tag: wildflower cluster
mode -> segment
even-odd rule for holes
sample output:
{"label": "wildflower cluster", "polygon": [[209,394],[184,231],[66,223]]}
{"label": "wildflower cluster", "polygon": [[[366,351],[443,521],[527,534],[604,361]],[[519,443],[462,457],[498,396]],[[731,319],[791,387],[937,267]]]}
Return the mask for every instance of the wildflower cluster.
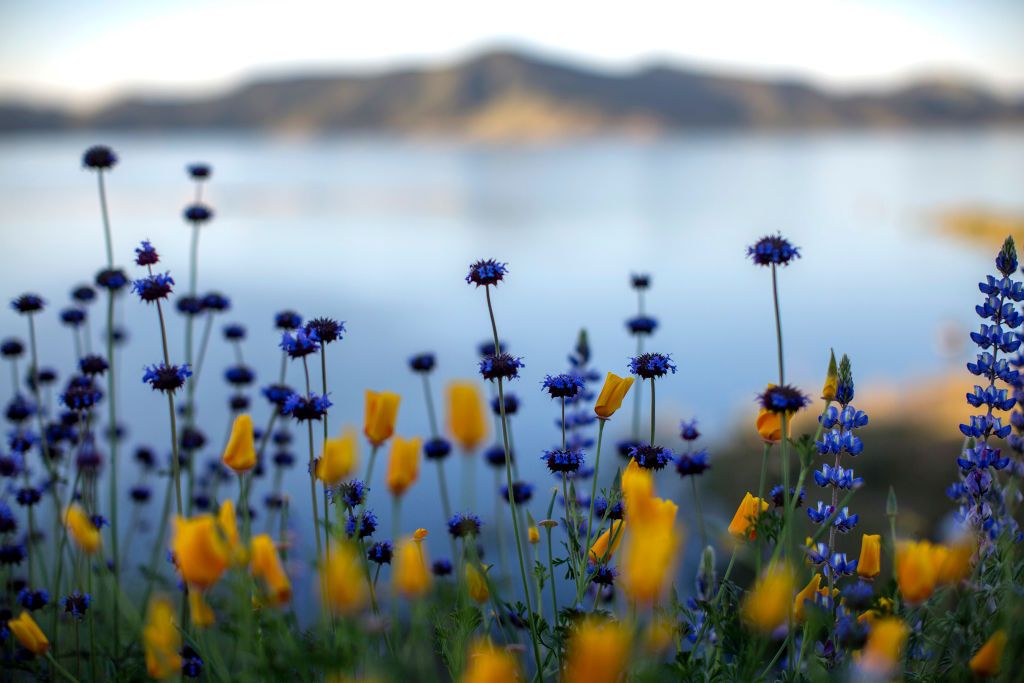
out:
{"label": "wildflower cluster", "polygon": [[[622,375],[599,372],[586,332],[579,334],[564,372],[533,374],[499,337],[494,297],[510,271],[501,261],[471,263],[464,281],[480,289],[491,322],[474,379],[446,380],[437,411],[432,384],[449,362],[430,350],[412,355],[401,366],[422,385],[423,436],[405,434],[408,398],[389,391],[363,391],[361,430],[343,421],[352,385],[328,386],[329,356],[348,333],[343,322],[282,309],[262,326],[220,321],[233,301],[217,291],[199,292],[196,251],[213,212],[204,199],[213,168],[199,161],[185,167],[195,198],[185,210],[193,247],[179,293],[159,249],[147,240],[134,247],[132,280],[116,265],[114,245],[103,184],[119,159],[107,146],[88,149],[82,162],[98,181],[108,261],[92,285],[78,285],[56,314],[75,354],[65,365],[40,365],[36,324],[51,311],[42,295],[25,293],[10,301],[28,335],[0,340],[0,359],[11,372],[0,455],[0,590],[0,658],[13,679],[104,681],[146,675],[154,680],[449,678],[462,681],[783,680],[962,680],[1014,675],[1023,634],[1014,624],[1024,572],[1013,515],[1018,485],[997,440],[1024,452],[1024,357],[1016,251],[1010,239],[996,257],[997,274],[981,284],[979,352],[967,369],[981,380],[965,398],[976,414],[962,425],[961,480],[950,488],[969,533],[943,543],[900,539],[895,493],[886,507],[891,532],[859,534],[859,554],[847,538],[875,522],[847,505],[868,484],[852,467],[863,452],[868,416],[857,407],[850,359],[830,360],[815,434],[794,434],[794,421],[811,400],[785,372],[777,274],[802,253],[781,235],[764,237],[747,250],[752,262],[771,271],[779,377],[759,395],[754,431],[763,449],[758,493],[745,492],[731,520],[701,507],[701,490],[711,463],[696,419],[679,422],[679,454],[667,442],[655,399],[663,384],[687,380],[671,355],[644,350],[659,324],[645,310],[651,275],[631,276],[639,307],[626,324],[638,347]],[[117,382],[128,332],[116,325],[128,283],[160,338],[138,384]],[[533,402],[508,390],[520,375],[542,391],[561,438],[543,451],[512,447]],[[117,409],[128,399],[157,404],[166,429],[134,432]],[[676,582],[686,551],[679,507],[701,536],[695,581]],[[437,484],[419,498],[437,503],[416,508],[415,531],[404,525],[402,504],[415,488]],[[228,399],[228,424],[214,425],[204,407],[210,395]],[[89,330],[98,298],[107,305],[102,348]],[[458,511],[446,484],[455,460],[463,470]],[[547,492],[528,478],[541,467],[553,474],[559,485]],[[650,431],[640,436],[641,388],[649,392]],[[247,356],[256,343],[280,361],[268,368]],[[492,464],[493,485],[478,487],[477,458]],[[813,525],[803,545],[791,538],[805,513]],[[621,424],[620,409],[633,390],[633,425]],[[720,487],[734,479],[724,458],[716,463]],[[210,371],[218,343],[230,360]],[[769,471],[782,473],[782,483],[766,491]],[[805,484],[824,494],[805,506]],[[200,379],[211,374],[224,380],[212,390]],[[133,440],[170,432],[164,443]],[[165,316],[171,296],[182,318]],[[265,401],[250,401],[258,378]],[[389,495],[392,513],[383,515],[380,497]],[[730,544],[719,543],[718,528],[727,528]],[[608,447],[624,456],[608,466]],[[483,491],[494,512],[476,505]],[[892,580],[878,579],[891,562]]]}
{"label": "wildflower cluster", "polygon": [[1014,331],[1020,327],[1024,318],[1015,308],[1024,298],[1024,283],[1012,279],[1019,265],[1013,237],[1008,237],[996,257],[997,276],[990,275],[978,285],[985,301],[976,307],[977,314],[983,320],[978,331],[970,333],[970,339],[980,348],[975,361],[967,364],[967,371],[984,381],[965,396],[969,405],[984,412],[971,416],[968,423],[960,425],[960,431],[966,438],[965,448],[957,460],[960,471],[960,482],[951,487],[949,494],[959,505],[958,518],[993,542],[1004,531],[1014,532],[1018,525],[1009,513],[999,475],[1011,461],[993,441],[1011,436],[1012,424],[1003,424],[1003,417],[997,414],[1014,408],[1019,394],[1010,394],[1008,387],[1015,389],[1020,381],[1020,372],[1011,365],[1012,356],[1021,346],[1021,335]]}

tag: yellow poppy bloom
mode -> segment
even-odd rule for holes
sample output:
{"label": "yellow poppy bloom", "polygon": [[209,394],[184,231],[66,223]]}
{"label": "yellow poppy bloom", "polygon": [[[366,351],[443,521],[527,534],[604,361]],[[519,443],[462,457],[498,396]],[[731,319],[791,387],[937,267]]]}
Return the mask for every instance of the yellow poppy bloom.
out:
{"label": "yellow poppy bloom", "polygon": [[787,620],[793,605],[794,579],[792,571],[785,565],[774,565],[769,567],[756,583],[753,589],[746,597],[743,604],[743,616],[752,627],[763,632],[770,632],[777,628]]}
{"label": "yellow poppy bloom", "polygon": [[181,648],[181,637],[174,618],[174,607],[166,597],[156,597],[151,600],[147,613],[147,618],[142,633],[147,671],[151,678],[162,679],[180,676],[182,662],[179,652]]}
{"label": "yellow poppy bloom", "polygon": [[479,640],[472,645],[467,656],[466,665],[461,678],[461,683],[517,683],[521,681],[519,664],[515,656],[507,650],[495,648],[488,640]]}
{"label": "yellow poppy bloom", "polygon": [[[589,560],[592,562],[611,561],[610,560],[622,542],[625,528],[625,524],[624,520],[616,520],[611,523],[610,527],[601,534],[594,542],[589,551]],[[609,542],[611,545],[609,549]]]}
{"label": "yellow poppy bloom", "polygon": [[202,592],[198,587],[193,586],[189,587],[188,598],[189,606],[192,622],[197,628],[205,628],[213,625],[216,621],[216,617],[214,612],[210,605],[206,602]]}
{"label": "yellow poppy bloom", "polygon": [[232,563],[238,566],[243,565],[247,562],[246,550],[241,541],[237,523],[237,516],[234,504],[231,499],[225,499],[220,506],[218,512],[217,522],[225,540],[228,548]]}
{"label": "yellow poppy bloom", "polygon": [[417,480],[419,471],[419,457],[423,442],[418,438],[404,439],[397,436],[392,441],[389,458],[386,481],[389,491],[395,496],[401,496]]}
{"label": "yellow poppy bloom", "polygon": [[271,604],[276,605],[281,605],[290,601],[292,593],[291,583],[283,567],[276,547],[271,537],[265,533],[253,538],[251,544],[251,571],[253,576],[263,580],[266,585]]}
{"label": "yellow poppy bloom", "polygon": [[968,664],[971,670],[976,676],[989,677],[998,675],[1002,658],[1008,639],[1007,633],[1001,629],[993,633],[972,658]]}
{"label": "yellow poppy bloom", "polygon": [[623,400],[630,389],[634,380],[632,377],[623,378],[609,372],[599,395],[595,403],[594,410],[597,416],[602,419],[608,419],[620,408]]}
{"label": "yellow poppy bloom", "polygon": [[654,491],[653,477],[650,471],[640,467],[632,458],[621,476],[621,488],[623,493],[624,505],[628,508],[632,506],[637,507],[640,501],[653,497]]}
{"label": "yellow poppy bloom", "polygon": [[448,427],[454,439],[464,451],[472,451],[484,441],[488,432],[488,421],[485,403],[477,383],[470,381],[457,381],[450,384],[447,389],[447,415]]}
{"label": "yellow poppy bloom", "polygon": [[893,617],[885,617],[874,622],[872,626],[860,660],[859,666],[864,670],[874,676],[882,677],[892,675],[901,660],[901,653],[909,632],[908,628],[901,619]]}
{"label": "yellow poppy bloom", "polygon": [[49,649],[49,641],[29,613],[23,610],[18,617],[7,622],[7,627],[21,646],[35,655],[45,655]]}
{"label": "yellow poppy bloom", "polygon": [[527,530],[528,534],[528,542],[533,545],[538,544],[540,540],[539,531],[536,526],[530,525]]}
{"label": "yellow poppy bloom", "polygon": [[970,574],[972,561],[976,550],[976,546],[972,539],[963,538],[949,546],[943,546],[943,550],[937,560],[938,572],[937,582],[942,585],[957,583],[963,580]]}
{"label": "yellow poppy bloom", "polygon": [[835,399],[836,394],[838,387],[838,370],[834,352],[830,350],[830,360],[828,366],[826,378],[822,391],[822,400],[831,401]]}
{"label": "yellow poppy bloom", "polygon": [[672,501],[656,498],[645,500],[643,505],[632,508],[627,507],[627,514],[630,520],[629,536],[622,554],[622,586],[626,595],[641,604],[655,605],[674,576],[676,553],[681,539],[675,528],[675,520],[678,508]]}
{"label": "yellow poppy bloom", "polygon": [[[762,440],[767,442],[776,443],[781,440],[782,428],[782,414],[771,412],[761,408],[758,413],[755,423],[756,428]],[[790,437],[792,433],[792,419],[787,418],[787,437]]]}
{"label": "yellow poppy bloom", "polygon": [[621,680],[627,665],[631,648],[631,635],[629,630],[617,622],[603,621],[590,618],[582,621],[569,637],[563,683],[615,683]]}
{"label": "yellow poppy bloom", "polygon": [[234,420],[230,437],[222,457],[222,463],[237,473],[242,474],[252,469],[256,463],[256,451],[254,439],[254,429],[251,415],[244,413],[237,416]]}
{"label": "yellow poppy bloom", "polygon": [[102,544],[101,534],[92,520],[78,504],[71,504],[65,511],[65,523],[70,536],[78,547],[87,554],[94,554],[99,550]]}
{"label": "yellow poppy bloom", "polygon": [[880,572],[880,563],[881,537],[877,534],[863,534],[860,554],[857,567],[857,571],[858,575],[864,578],[875,578]]}
{"label": "yellow poppy bloom", "polygon": [[321,457],[316,461],[315,472],[316,478],[328,486],[334,486],[353,474],[358,464],[358,445],[355,428],[347,427],[340,438],[329,438],[325,441]]}
{"label": "yellow poppy bloom", "polygon": [[925,541],[920,542],[905,542],[900,545],[897,551],[896,561],[897,579],[900,590],[905,600],[913,604],[922,602],[932,595],[938,579],[938,571],[941,560],[937,556],[935,549],[931,544]]}
{"label": "yellow poppy bloom", "polygon": [[[621,482],[626,515],[629,520],[629,532],[622,558],[622,586],[628,596],[641,603],[652,604],[656,602],[673,575],[675,555],[680,539],[675,527],[675,520],[678,508],[673,502],[654,497],[653,478],[649,472],[639,467],[632,459],[623,474]],[[613,530],[618,529],[620,539],[625,529],[620,520],[611,527],[605,540],[599,538],[592,549],[594,555],[601,556],[611,538]]]}
{"label": "yellow poppy bloom", "polygon": [[806,602],[813,601],[814,597],[821,589],[821,575],[816,573],[805,587],[796,595],[793,605],[793,617],[795,621],[803,623],[806,615]]}
{"label": "yellow poppy bloom", "polygon": [[426,555],[421,543],[414,539],[404,538],[398,542],[394,552],[394,558],[393,585],[396,592],[410,599],[418,598],[426,594],[430,588],[431,582],[431,574],[427,564]]}
{"label": "yellow poppy bloom", "polygon": [[173,525],[174,531],[171,545],[174,558],[180,574],[186,583],[194,584],[201,589],[207,589],[216,583],[228,567],[230,556],[230,550],[223,540],[217,524],[211,514],[203,514],[192,519],[176,518]]}
{"label": "yellow poppy bloom", "polygon": [[487,603],[489,597],[489,589],[484,575],[485,569],[482,573],[473,563],[467,563],[465,571],[468,592],[471,598],[479,604]]}
{"label": "yellow poppy bloom", "polygon": [[759,515],[768,509],[768,503],[747,492],[740,504],[728,528],[728,532],[735,537],[751,540],[756,540],[755,526]]}
{"label": "yellow poppy bloom", "polygon": [[655,616],[644,631],[643,642],[644,649],[649,653],[655,654],[665,651],[672,643],[675,636],[675,626],[670,620],[662,616]]}
{"label": "yellow poppy bloom", "polygon": [[365,394],[364,434],[373,446],[378,447],[391,437],[394,432],[400,400],[397,394],[390,392],[376,392],[367,390]]}
{"label": "yellow poppy bloom", "polygon": [[352,615],[360,611],[366,603],[368,597],[366,580],[361,563],[358,548],[352,543],[348,541],[334,544],[320,570],[321,588],[322,598],[331,610],[341,615]]}

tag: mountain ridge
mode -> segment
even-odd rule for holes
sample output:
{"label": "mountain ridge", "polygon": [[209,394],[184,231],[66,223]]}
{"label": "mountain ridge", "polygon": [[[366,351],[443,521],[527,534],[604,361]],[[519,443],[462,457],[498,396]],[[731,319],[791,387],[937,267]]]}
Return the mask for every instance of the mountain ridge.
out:
{"label": "mountain ridge", "polygon": [[658,62],[629,72],[608,72],[510,50],[497,49],[449,65],[399,68],[371,73],[314,74],[258,78],[214,95],[196,98],[125,96],[88,113],[0,101],[0,132],[94,129],[140,130],[247,129],[280,132],[318,133],[340,131],[413,135],[452,135],[479,138],[541,138],[610,133],[654,135],[694,129],[721,128],[778,129],[969,127],[1024,124],[1024,98],[1004,98],[977,84],[919,81],[892,90],[833,93],[797,79],[762,79],[687,69]]}

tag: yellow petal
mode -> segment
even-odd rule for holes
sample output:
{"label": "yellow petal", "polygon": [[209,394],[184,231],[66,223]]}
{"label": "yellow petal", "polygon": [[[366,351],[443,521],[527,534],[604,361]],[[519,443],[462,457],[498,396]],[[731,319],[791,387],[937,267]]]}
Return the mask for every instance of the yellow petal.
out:
{"label": "yellow petal", "polygon": [[30,652],[36,655],[44,655],[49,649],[49,641],[31,616],[28,611],[22,611],[18,617],[7,622],[7,626],[20,645]]}
{"label": "yellow petal", "polygon": [[256,452],[254,440],[254,429],[251,415],[244,413],[235,418],[229,440],[222,457],[222,463],[237,473],[243,473],[252,469],[256,463]]}
{"label": "yellow petal", "polygon": [[456,381],[449,385],[447,391],[447,413],[448,427],[454,439],[464,451],[472,451],[484,441],[488,432],[488,418],[484,399],[477,383],[469,381]]}
{"label": "yellow petal", "polygon": [[334,486],[353,474],[358,465],[358,443],[355,428],[347,427],[340,438],[330,438],[325,441],[322,455],[316,462],[315,474],[318,479],[329,486]]}
{"label": "yellow petal", "polygon": [[406,439],[396,436],[392,442],[389,457],[386,481],[389,491],[395,496],[401,496],[417,480],[419,472],[419,459],[422,446],[422,440],[418,438]]}
{"label": "yellow petal", "polygon": [[876,534],[864,534],[862,537],[862,545],[857,567],[857,572],[861,577],[868,578],[875,578],[880,572],[880,556],[881,548],[880,535]]}
{"label": "yellow petal", "polygon": [[399,396],[391,392],[383,392],[365,391],[365,414],[364,433],[372,445],[379,446],[392,436],[394,432],[400,400]]}
{"label": "yellow petal", "polygon": [[603,419],[608,419],[620,408],[623,400],[631,387],[634,380],[632,377],[623,378],[609,372],[599,395],[595,403],[594,409],[597,416]]}

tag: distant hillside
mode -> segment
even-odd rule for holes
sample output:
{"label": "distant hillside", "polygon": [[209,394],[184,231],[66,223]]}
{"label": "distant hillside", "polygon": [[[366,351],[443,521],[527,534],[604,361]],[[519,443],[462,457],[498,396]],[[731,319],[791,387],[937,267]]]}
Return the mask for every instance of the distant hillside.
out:
{"label": "distant hillside", "polygon": [[0,101],[0,131],[79,129],[156,130],[227,128],[307,133],[330,131],[382,132],[421,135],[453,135],[490,139],[552,137],[606,132],[648,134],[698,128],[775,128],[988,126],[1024,123],[1024,100],[1010,101],[977,86],[945,83],[921,83],[890,92],[834,95],[801,82],[760,80],[656,66],[625,74],[612,74],[511,52],[491,52],[450,66],[397,70],[375,75],[342,75],[259,80],[216,96],[198,99],[123,98],[85,116]]}

